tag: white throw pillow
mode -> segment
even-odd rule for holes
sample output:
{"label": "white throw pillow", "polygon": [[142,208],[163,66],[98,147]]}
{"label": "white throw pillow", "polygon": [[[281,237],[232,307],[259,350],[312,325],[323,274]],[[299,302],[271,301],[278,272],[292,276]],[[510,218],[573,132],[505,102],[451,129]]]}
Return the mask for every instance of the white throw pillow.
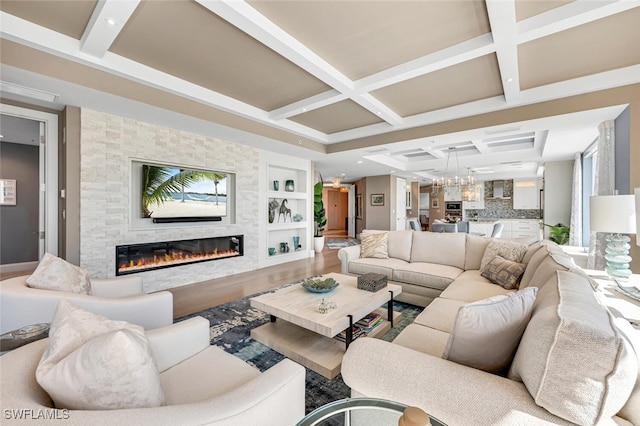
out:
{"label": "white throw pillow", "polygon": [[161,388],[158,369],[152,355],[148,340],[142,327],[122,321],[115,321],[72,305],[63,299],[59,304],[51,324],[48,343],[36,371],[36,380],[54,401],[56,408],[92,410],[155,407],[164,404],[164,395]]}
{"label": "white throw pillow", "polygon": [[442,358],[461,364],[493,373],[502,373],[510,364],[529,320],[537,292],[537,288],[531,287],[514,294],[497,296],[464,305],[459,308],[452,331],[449,336]]}
{"label": "white throw pillow", "polygon": [[505,259],[522,264],[522,260],[528,249],[527,245],[518,242],[495,239],[488,244],[483,256],[480,267],[480,271],[483,272],[487,264],[497,256],[501,256]]}
{"label": "white throw pillow", "polygon": [[366,230],[361,233],[361,246],[360,257],[365,258],[379,258],[384,259],[388,258],[388,232],[384,231],[383,232],[377,231],[366,231]]}
{"label": "white throw pillow", "polygon": [[34,288],[81,294],[91,294],[91,289],[89,276],[86,271],[50,253],[45,253],[38,266],[31,276],[26,281],[28,286]]}

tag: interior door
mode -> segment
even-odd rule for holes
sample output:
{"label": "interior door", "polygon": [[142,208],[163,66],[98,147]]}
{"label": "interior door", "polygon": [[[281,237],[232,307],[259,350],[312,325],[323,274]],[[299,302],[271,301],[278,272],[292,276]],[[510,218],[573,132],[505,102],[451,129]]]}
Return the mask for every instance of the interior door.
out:
{"label": "interior door", "polygon": [[395,230],[406,230],[406,180],[401,178],[396,178],[395,211]]}

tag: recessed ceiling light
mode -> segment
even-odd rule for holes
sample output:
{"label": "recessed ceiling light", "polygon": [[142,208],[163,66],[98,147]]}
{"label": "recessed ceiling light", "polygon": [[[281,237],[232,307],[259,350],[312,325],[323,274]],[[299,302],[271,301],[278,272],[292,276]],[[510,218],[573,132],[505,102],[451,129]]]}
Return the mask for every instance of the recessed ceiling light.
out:
{"label": "recessed ceiling light", "polygon": [[106,18],[105,21],[108,25],[115,26],[117,23],[115,19],[111,18]]}
{"label": "recessed ceiling light", "polygon": [[511,82],[513,82],[513,78],[508,78],[506,81],[510,83]]}
{"label": "recessed ceiling light", "polygon": [[391,170],[390,173],[395,173],[396,171],[395,170]]}
{"label": "recessed ceiling light", "polygon": [[306,112],[307,110],[307,108],[302,108],[302,112]]}
{"label": "recessed ceiling light", "polygon": [[361,164],[364,162],[362,160],[358,160],[357,163],[357,164]]}

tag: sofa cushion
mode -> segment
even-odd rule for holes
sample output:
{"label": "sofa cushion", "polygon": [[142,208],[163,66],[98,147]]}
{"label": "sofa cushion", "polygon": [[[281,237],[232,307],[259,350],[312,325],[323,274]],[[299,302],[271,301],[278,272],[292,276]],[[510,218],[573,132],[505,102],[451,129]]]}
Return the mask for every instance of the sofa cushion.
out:
{"label": "sofa cushion", "polygon": [[72,305],[63,299],[59,304],[51,324],[48,343],[36,371],[36,378],[41,387],[47,392],[55,403],[56,408],[91,410],[155,407],[164,404],[164,396],[160,383],[159,372],[152,355],[148,340],[142,327],[122,321],[114,321]]}
{"label": "sofa cushion", "polygon": [[496,284],[501,286],[506,289],[512,289],[516,288],[526,266],[524,264],[511,261],[500,256],[496,256],[487,264],[481,273],[481,275]]}
{"label": "sofa cushion", "polygon": [[420,262],[421,263],[406,263],[402,265],[398,265],[393,271],[393,281],[419,285],[440,289],[444,289],[457,277],[463,272],[461,269],[451,266],[446,265]]}
{"label": "sofa cushion", "polygon": [[[639,367],[635,385],[630,397],[622,408],[617,414],[620,418],[621,417],[635,425],[640,425],[640,402],[640,369]],[[626,319],[620,318],[615,318],[615,324],[621,334],[629,343],[635,353],[635,357],[639,366],[640,366],[640,334]]]}
{"label": "sofa cushion", "polygon": [[397,230],[388,232],[388,253],[389,257],[403,260],[409,262],[411,257],[411,251],[413,234],[414,232],[410,230]]}
{"label": "sofa cushion", "polygon": [[360,258],[375,258],[384,259],[388,258],[388,232],[372,232],[365,230],[361,233],[361,239]]}
{"label": "sofa cushion", "polygon": [[393,343],[408,348],[437,357],[441,357],[449,337],[449,333],[416,324],[410,324],[402,330],[402,331],[393,341]]}
{"label": "sofa cushion", "polygon": [[[536,250],[532,248],[533,251],[529,250],[525,256],[528,258],[526,264],[527,266],[523,275],[520,282],[520,288],[524,288],[528,287],[531,280],[533,276],[537,269],[550,253],[548,247],[544,245],[540,244]],[[523,260],[524,263],[524,257]]]}
{"label": "sofa cushion", "polygon": [[[422,262],[453,266],[462,270],[465,265],[465,252],[466,238],[467,234],[463,233],[445,233],[423,232],[415,232],[412,240],[411,257],[411,262]],[[446,250],[441,249],[446,246]]]}
{"label": "sofa cushion", "polygon": [[527,250],[528,246],[518,242],[493,239],[487,246],[480,265],[480,270],[483,271],[486,266],[494,257],[498,255],[508,260],[520,263]]}
{"label": "sofa cushion", "polygon": [[542,244],[538,242],[529,246],[522,260],[522,263],[527,264],[529,263],[533,256],[539,249],[543,247],[543,245]]}
{"label": "sofa cushion", "polygon": [[467,304],[459,308],[453,327],[442,356],[454,362],[493,373],[503,372],[509,366],[531,314],[531,309],[535,300],[537,288],[529,288],[512,295],[497,296],[487,299]]}
{"label": "sofa cushion", "polygon": [[386,275],[389,280],[393,279],[393,270],[409,263],[402,260],[393,258],[384,259],[368,258],[358,258],[349,262],[348,267],[348,271],[350,274],[361,275],[369,272],[382,274]]}
{"label": "sofa cushion", "polygon": [[488,245],[493,240],[489,237],[486,237],[468,234],[466,236],[465,259],[465,263],[464,270],[479,270],[484,253]]}
{"label": "sofa cushion", "polygon": [[548,253],[533,272],[527,286],[534,286],[540,288],[544,285],[554,276],[557,271],[568,271],[577,272],[577,266],[571,262],[571,258],[564,254],[552,253]]}
{"label": "sofa cushion", "polygon": [[438,297],[434,301],[430,303],[427,309],[425,309],[415,318],[414,323],[449,333],[452,331],[459,308],[468,302]]}
{"label": "sofa cushion", "polygon": [[557,270],[551,280],[540,288],[530,321],[523,336],[509,373],[509,377],[523,382],[537,404],[552,413],[569,421],[581,424],[595,424],[616,414],[627,401],[636,380],[638,365],[627,342],[622,338],[609,313],[597,300],[588,279],[578,274]]}
{"label": "sofa cushion", "polygon": [[487,283],[491,283],[491,281],[481,275],[481,272],[478,270],[466,270],[456,278],[456,281],[474,281]]}
{"label": "sofa cushion", "polygon": [[490,282],[477,281],[456,279],[440,294],[440,298],[444,298],[469,302],[473,302],[494,296],[514,293],[514,290],[507,290]]}
{"label": "sofa cushion", "polygon": [[82,294],[91,294],[91,289],[89,276],[86,271],[50,253],[45,253],[32,275],[27,278],[26,282],[29,287],[41,289]]}

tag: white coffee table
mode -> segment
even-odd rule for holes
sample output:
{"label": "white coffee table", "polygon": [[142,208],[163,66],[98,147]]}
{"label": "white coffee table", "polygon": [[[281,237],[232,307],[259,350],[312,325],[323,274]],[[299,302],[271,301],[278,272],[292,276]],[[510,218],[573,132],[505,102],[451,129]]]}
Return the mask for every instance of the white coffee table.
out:
{"label": "white coffee table", "polygon": [[[400,285],[390,284],[377,292],[371,292],[357,289],[357,277],[334,273],[323,275],[334,279],[341,284],[331,292],[321,294],[309,292],[299,285],[289,286],[272,293],[264,294],[251,299],[251,306],[271,315],[271,322],[251,330],[251,337],[310,369],[330,379],[339,375],[343,355],[350,342],[349,330],[353,324],[375,310],[382,315],[385,321],[368,334],[371,338],[385,334],[402,315],[392,310],[393,299],[403,291]],[[316,310],[316,303],[322,298],[338,306],[323,315]],[[347,329],[347,342],[341,342],[333,337]]]}

